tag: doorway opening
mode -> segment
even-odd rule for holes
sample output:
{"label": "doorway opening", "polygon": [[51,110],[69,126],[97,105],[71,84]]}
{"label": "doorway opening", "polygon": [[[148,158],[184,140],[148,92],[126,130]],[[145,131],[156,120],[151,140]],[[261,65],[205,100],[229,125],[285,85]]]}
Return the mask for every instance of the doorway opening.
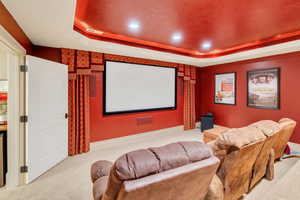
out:
{"label": "doorway opening", "polygon": [[22,79],[20,75],[20,67],[24,62],[25,51],[0,25],[0,133],[0,189],[16,187],[16,186],[24,184],[25,180],[25,174],[20,173],[20,168],[22,165],[22,160],[25,153],[22,126],[19,119],[22,113],[22,101],[20,97],[22,96],[22,85],[21,83]]}
{"label": "doorway opening", "polygon": [[1,187],[5,186],[6,180],[6,175],[8,170],[7,167],[7,138],[8,122],[7,124],[8,118],[8,75],[7,71],[8,71],[7,67],[8,59],[8,55],[6,49],[2,46],[4,45],[0,45],[0,187]]}

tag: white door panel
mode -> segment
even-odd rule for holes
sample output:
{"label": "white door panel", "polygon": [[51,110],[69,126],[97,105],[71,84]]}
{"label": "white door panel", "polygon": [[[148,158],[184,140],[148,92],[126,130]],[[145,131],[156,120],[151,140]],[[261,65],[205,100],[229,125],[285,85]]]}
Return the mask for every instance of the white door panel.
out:
{"label": "white door panel", "polygon": [[28,115],[27,132],[28,177],[29,183],[67,157],[68,141],[67,119],[65,119],[65,113],[67,113],[68,83],[68,77],[67,66],[62,64],[57,63],[30,56],[26,56],[26,65],[28,66],[27,81],[27,111]]}

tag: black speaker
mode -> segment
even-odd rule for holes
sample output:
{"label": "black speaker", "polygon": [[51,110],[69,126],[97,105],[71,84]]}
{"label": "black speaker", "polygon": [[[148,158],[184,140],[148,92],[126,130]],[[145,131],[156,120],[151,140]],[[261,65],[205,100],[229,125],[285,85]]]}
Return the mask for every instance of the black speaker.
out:
{"label": "black speaker", "polygon": [[204,130],[212,129],[214,126],[214,117],[212,113],[207,113],[206,115],[202,115],[201,118],[201,132],[206,131]]}

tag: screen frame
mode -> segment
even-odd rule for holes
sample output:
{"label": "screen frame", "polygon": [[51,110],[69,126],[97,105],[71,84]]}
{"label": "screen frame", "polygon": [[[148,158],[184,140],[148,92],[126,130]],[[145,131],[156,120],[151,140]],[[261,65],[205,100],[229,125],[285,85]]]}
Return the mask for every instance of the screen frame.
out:
{"label": "screen frame", "polygon": [[[173,67],[161,66],[156,65],[144,64],[129,62],[121,61],[109,60],[105,60],[104,62],[103,81],[103,110],[102,114],[105,115],[123,114],[130,113],[135,113],[146,112],[164,110],[176,110],[177,108],[177,69],[178,71],[177,67]],[[107,62],[125,63],[138,65],[142,65],[151,67],[156,66],[154,67],[167,68],[171,68],[175,70],[174,74],[175,78],[175,89],[174,87],[175,92],[174,99],[175,105],[172,107],[153,108],[145,109],[128,110],[120,111],[107,112],[106,109],[106,103],[107,105],[106,98],[107,89],[106,86],[106,68]]]}

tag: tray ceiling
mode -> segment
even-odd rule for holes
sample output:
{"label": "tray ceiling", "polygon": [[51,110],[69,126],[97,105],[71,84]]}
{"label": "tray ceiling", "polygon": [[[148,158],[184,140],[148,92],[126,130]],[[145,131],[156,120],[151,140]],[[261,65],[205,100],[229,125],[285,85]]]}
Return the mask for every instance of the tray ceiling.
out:
{"label": "tray ceiling", "polygon": [[[69,48],[115,54],[187,64],[201,67],[250,59],[291,52],[300,51],[300,40],[293,40],[298,38],[297,27],[300,21],[295,19],[300,17],[299,2],[290,0],[261,0],[245,1],[243,5],[236,0],[229,1],[221,0],[217,1],[199,0],[166,0],[162,1],[154,0],[135,1],[131,0],[122,1],[110,0],[77,0],[77,6],[82,5],[76,12],[76,0],[62,0],[28,0],[24,1],[14,0],[2,0],[2,2],[13,16],[29,38],[36,45],[60,48]],[[270,41],[266,43],[259,43],[251,47],[244,47],[245,44],[272,38],[279,38],[283,35],[288,37],[284,39]],[[237,51],[224,51],[237,46],[243,47]],[[215,12],[214,7],[220,12]],[[82,26],[77,26],[79,22]]]}
{"label": "tray ceiling", "polygon": [[249,1],[233,0],[220,0],[216,1],[208,0],[143,0],[128,0],[124,1],[114,0],[77,0],[77,4],[74,25],[74,29],[87,36],[96,39],[159,50],[195,57],[214,57],[280,43],[300,38],[300,1],[290,0],[253,0]]}

